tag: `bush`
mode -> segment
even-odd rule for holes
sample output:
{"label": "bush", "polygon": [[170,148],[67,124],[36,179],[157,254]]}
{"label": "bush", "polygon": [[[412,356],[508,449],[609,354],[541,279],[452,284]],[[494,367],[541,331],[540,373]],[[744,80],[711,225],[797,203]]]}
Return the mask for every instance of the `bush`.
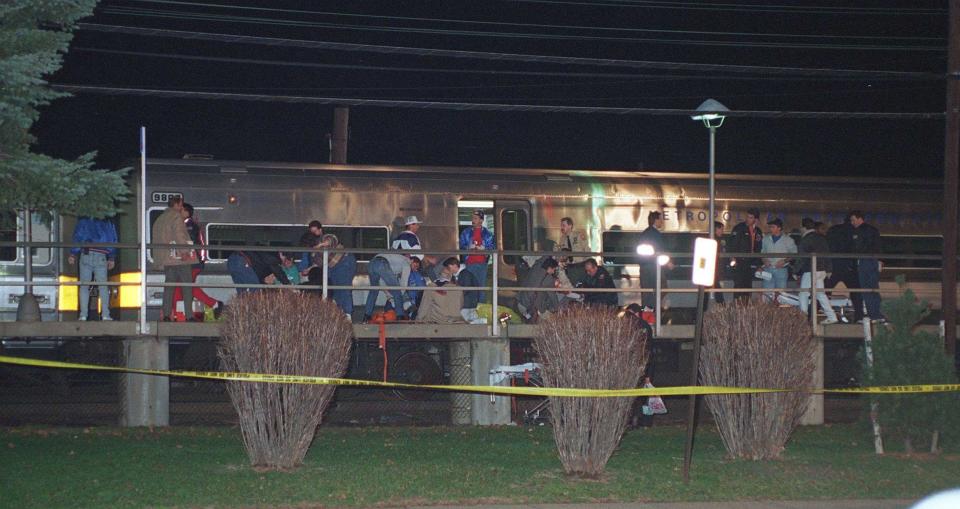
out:
{"label": "bush", "polygon": [[[224,315],[218,352],[223,369],[235,372],[340,377],[345,372],[352,340],[352,325],[342,311],[331,301],[290,291],[262,291],[245,293],[232,300]],[[238,382],[227,382],[227,390],[238,413],[243,440],[252,466],[274,469],[289,469],[301,464],[336,386]]]}
{"label": "bush", "polygon": [[[576,307],[561,310],[539,324],[534,344],[543,365],[543,379],[546,387],[608,389],[636,388],[646,362],[646,344],[648,339],[632,317],[619,318],[615,308],[605,307]],[[634,398],[549,397],[554,438],[566,474],[590,478],[599,476],[619,442],[626,427]]]}
{"label": "bush", "polygon": [[[745,303],[717,306],[705,315],[700,373],[704,385],[731,386],[757,388],[806,388],[812,385],[815,366],[815,343],[807,317],[795,308],[783,308],[769,304]],[[778,458],[808,405],[808,395],[801,392],[721,395],[705,396],[727,451],[732,457],[756,460]]]}
{"label": "bush", "polygon": [[[864,363],[865,381],[871,385],[956,384],[957,378],[951,359],[945,354],[942,340],[936,335],[924,332],[914,331],[914,327],[929,313],[927,303],[919,302],[911,290],[905,289],[898,299],[883,303],[883,310],[889,321],[889,326],[879,327],[872,342],[873,356],[873,368]],[[928,448],[937,453],[939,437],[954,426],[960,416],[960,395],[953,392],[928,394],[887,394],[870,398],[872,403],[878,403],[878,417],[883,435],[903,441],[906,453],[913,452],[914,446]]]}

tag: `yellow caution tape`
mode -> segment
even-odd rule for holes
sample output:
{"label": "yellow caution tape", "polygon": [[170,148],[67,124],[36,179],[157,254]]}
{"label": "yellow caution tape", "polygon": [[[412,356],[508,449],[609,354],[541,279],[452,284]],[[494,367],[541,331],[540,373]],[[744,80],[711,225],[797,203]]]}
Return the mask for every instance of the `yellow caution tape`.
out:
{"label": "yellow caution tape", "polygon": [[358,386],[425,390],[424,389],[504,395],[577,397],[618,397],[741,394],[804,392],[815,394],[832,393],[931,393],[960,391],[960,384],[935,384],[867,387],[847,389],[774,389],[715,386],[684,386],[676,387],[617,389],[597,389],[455,385],[422,385],[366,380],[295,375],[144,369],[63,362],[4,356],[0,356],[0,363],[51,368],[92,370],[138,374],[231,381],[298,384]]}

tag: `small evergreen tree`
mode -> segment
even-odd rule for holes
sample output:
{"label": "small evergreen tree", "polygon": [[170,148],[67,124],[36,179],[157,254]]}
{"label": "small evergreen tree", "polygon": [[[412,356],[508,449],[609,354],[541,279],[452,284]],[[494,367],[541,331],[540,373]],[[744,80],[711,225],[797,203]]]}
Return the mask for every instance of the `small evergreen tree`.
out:
{"label": "small evergreen tree", "polygon": [[34,140],[29,130],[39,116],[38,108],[68,94],[53,91],[44,79],[60,68],[78,20],[92,13],[97,0],[21,0],[0,3],[0,212],[14,210],[34,210],[42,212],[49,217],[53,212],[88,216],[100,218],[114,215],[118,211],[117,202],[123,200],[129,192],[123,180],[124,173],[93,169],[94,153],[83,155],[72,162],[30,152],[30,145]]}
{"label": "small evergreen tree", "polygon": [[[957,375],[952,361],[944,352],[942,341],[937,335],[915,330],[915,326],[930,313],[927,303],[918,301],[914,293],[906,287],[902,277],[897,279],[903,292],[897,300],[883,302],[883,310],[889,321],[889,326],[879,328],[872,342],[873,366],[864,363],[865,380],[870,385],[957,384]],[[870,400],[879,403],[878,417],[884,436],[903,440],[905,452],[912,453],[915,447],[929,447],[932,452],[938,452],[938,443],[945,433],[951,431],[960,416],[960,394],[954,392],[925,394],[890,394],[874,396]]]}

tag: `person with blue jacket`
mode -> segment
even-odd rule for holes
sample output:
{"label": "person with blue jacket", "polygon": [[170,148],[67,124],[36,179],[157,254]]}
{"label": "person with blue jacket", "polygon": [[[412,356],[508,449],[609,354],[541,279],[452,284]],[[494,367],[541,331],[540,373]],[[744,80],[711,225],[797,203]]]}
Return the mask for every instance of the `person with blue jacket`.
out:
{"label": "person with blue jacket", "polygon": [[[115,266],[116,254],[116,247],[78,247],[71,248],[68,263],[72,265],[79,259],[79,281],[88,283],[94,280],[106,283],[108,271]],[[98,244],[117,243],[118,239],[116,229],[113,223],[106,219],[95,219],[87,217],[80,217],[74,229],[73,242]],[[89,302],[90,284],[79,286],[80,307],[79,320],[83,321],[87,319],[89,311]],[[112,320],[109,309],[109,291],[107,285],[98,285],[101,306],[102,320],[107,321]]]}
{"label": "person with blue jacket", "polygon": [[[465,270],[472,274],[477,286],[486,286],[489,256],[478,253],[484,251],[491,251],[495,249],[495,243],[493,234],[483,226],[485,217],[484,210],[474,210],[471,219],[472,225],[461,232],[459,239],[459,249],[475,251],[479,254],[470,254],[464,257]],[[475,293],[480,302],[485,302],[484,292],[476,291]]]}

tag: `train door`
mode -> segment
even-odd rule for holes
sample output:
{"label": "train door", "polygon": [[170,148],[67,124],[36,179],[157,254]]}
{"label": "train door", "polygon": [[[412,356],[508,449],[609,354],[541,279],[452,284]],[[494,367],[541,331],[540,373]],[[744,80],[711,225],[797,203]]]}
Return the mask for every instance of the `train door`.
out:
{"label": "train door", "polygon": [[[498,200],[495,204],[495,213],[499,234],[497,238],[497,247],[502,250],[529,251],[533,249],[530,208],[529,202],[519,201]],[[497,259],[500,285],[512,286],[516,284],[522,259],[520,255],[502,255]]]}
{"label": "train door", "polygon": [[[458,200],[457,207],[457,231],[458,237],[471,228],[474,211],[483,212],[483,226],[493,233],[495,247],[502,250],[532,250],[529,203],[523,201],[479,200]],[[520,257],[516,255],[506,255],[488,261],[488,263],[498,263],[499,285],[513,286],[517,279],[516,265]],[[488,274],[493,272],[491,267]]]}

